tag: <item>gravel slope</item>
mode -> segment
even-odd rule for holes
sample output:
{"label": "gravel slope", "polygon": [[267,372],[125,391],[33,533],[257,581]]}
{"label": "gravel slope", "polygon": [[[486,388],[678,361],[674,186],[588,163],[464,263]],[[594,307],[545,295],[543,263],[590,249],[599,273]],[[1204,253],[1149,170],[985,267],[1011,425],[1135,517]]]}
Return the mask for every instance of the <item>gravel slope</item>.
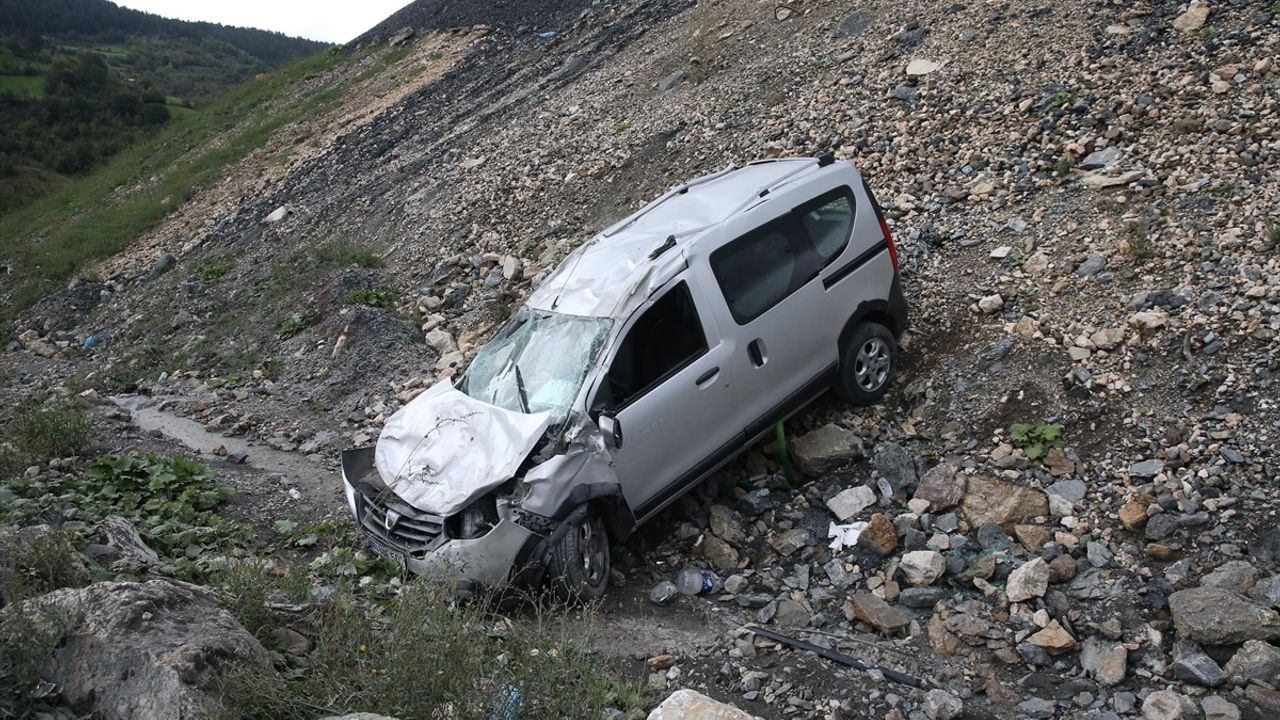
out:
{"label": "gravel slope", "polygon": [[[966,717],[1273,717],[1280,713],[1280,650],[1268,622],[1280,622],[1280,533],[1276,510],[1280,301],[1280,20],[1265,3],[1026,3],[804,2],[788,21],[775,20],[773,4],[732,1],[568,4],[552,23],[541,4],[503,6],[481,18],[459,4],[416,3],[369,35],[477,21],[494,28],[440,79],[420,88],[197,231],[186,250],[170,239],[176,269],[147,281],[141,265],[105,278],[110,297],[88,316],[76,309],[46,337],[29,336],[10,353],[58,353],[52,368],[17,378],[21,393],[47,394],[74,371],[124,366],[144,349],[193,359],[162,380],[148,374],[143,390],[204,398],[177,410],[322,457],[375,436],[382,420],[422,388],[454,371],[504,314],[577,243],[678,180],[753,157],[833,151],[859,165],[885,206],[902,250],[914,324],[896,389],[883,405],[857,412],[825,399],[788,425],[794,436],[831,423],[848,441],[812,483],[789,490],[774,459],[757,449],[726,471],[725,492],[686,500],[615,556],[633,598],[685,562],[704,564],[731,578],[723,595],[676,601],[729,618],[879,642],[838,641],[851,652],[922,675],[965,704]],[[651,682],[701,686],[764,717],[944,717],[946,701],[781,651],[744,631],[709,632],[702,643],[649,648],[683,658]],[[387,267],[300,275],[279,304],[265,293],[299,252],[340,239],[376,247]],[[190,351],[203,339],[238,342],[275,362],[274,377],[218,388],[228,370]],[[849,517],[876,527],[858,547],[828,549],[829,499],[863,485],[875,500]],[[389,290],[395,308],[353,308],[341,301],[353,288]],[[105,326],[117,329],[113,340],[91,355],[55,350]],[[1061,438],[1040,449],[1011,427],[1061,426]],[[231,272],[212,280],[196,272],[209,257],[229,258]],[[299,308],[308,320],[298,334],[281,340],[280,326]]]}

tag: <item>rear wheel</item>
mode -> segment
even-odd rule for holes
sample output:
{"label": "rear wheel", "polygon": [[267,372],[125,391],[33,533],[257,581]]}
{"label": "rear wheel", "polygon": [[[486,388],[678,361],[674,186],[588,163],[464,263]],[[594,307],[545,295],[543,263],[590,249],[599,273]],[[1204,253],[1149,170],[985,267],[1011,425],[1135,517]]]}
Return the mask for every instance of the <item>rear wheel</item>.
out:
{"label": "rear wheel", "polygon": [[857,405],[869,405],[879,400],[887,391],[892,382],[898,359],[898,348],[892,332],[883,325],[869,321],[860,324],[851,335],[842,350],[836,390],[845,400]]}
{"label": "rear wheel", "polygon": [[574,522],[558,543],[550,548],[547,567],[553,592],[561,599],[568,601],[588,601],[597,599],[603,595],[608,586],[610,570],[609,540],[602,519],[595,513],[590,511],[579,521]]}

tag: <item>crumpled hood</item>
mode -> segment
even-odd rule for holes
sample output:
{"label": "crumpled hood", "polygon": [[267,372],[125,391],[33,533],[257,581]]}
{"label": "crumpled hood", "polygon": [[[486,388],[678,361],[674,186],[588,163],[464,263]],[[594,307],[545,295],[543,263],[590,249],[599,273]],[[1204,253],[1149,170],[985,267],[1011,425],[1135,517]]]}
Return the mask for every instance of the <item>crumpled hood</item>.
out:
{"label": "crumpled hood", "polygon": [[467,396],[446,380],[433,386],[390,417],[385,424],[376,447],[375,466],[382,480],[395,494],[415,508],[443,516],[455,514],[475,499],[513,477],[522,462],[544,434],[550,423],[550,413],[525,414],[496,407]]}

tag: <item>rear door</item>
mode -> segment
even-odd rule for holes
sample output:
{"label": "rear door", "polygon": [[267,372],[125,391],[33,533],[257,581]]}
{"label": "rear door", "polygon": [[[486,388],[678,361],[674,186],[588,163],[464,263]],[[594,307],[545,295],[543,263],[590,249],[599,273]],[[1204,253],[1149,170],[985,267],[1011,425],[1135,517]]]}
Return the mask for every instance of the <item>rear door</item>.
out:
{"label": "rear door", "polygon": [[613,413],[621,426],[622,444],[611,453],[623,493],[639,520],[660,510],[692,482],[742,446],[742,427],[725,416],[733,407],[730,385],[729,348],[722,340],[713,317],[700,309],[686,277],[682,274],[656,295],[656,299],[630,319],[609,359],[608,371],[593,394],[592,410]]}
{"label": "rear door", "polygon": [[710,253],[710,265],[721,295],[720,300],[738,347],[731,360],[735,393],[747,422],[742,428],[749,439],[765,432],[776,419],[797,409],[828,386],[837,360],[836,339],[840,329],[820,276],[825,268],[847,248],[853,205],[848,188],[839,188],[802,204],[790,212],[734,239]]}

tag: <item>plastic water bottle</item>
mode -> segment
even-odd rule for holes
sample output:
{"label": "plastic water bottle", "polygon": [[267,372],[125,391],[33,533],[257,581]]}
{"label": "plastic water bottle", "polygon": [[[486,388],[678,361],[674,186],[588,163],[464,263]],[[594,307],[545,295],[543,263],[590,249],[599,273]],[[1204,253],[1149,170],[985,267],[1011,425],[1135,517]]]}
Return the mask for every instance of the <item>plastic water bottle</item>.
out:
{"label": "plastic water bottle", "polygon": [[713,592],[720,587],[720,578],[715,574],[707,570],[693,567],[688,567],[679,571],[676,576],[676,586],[681,593],[687,595],[699,595]]}

